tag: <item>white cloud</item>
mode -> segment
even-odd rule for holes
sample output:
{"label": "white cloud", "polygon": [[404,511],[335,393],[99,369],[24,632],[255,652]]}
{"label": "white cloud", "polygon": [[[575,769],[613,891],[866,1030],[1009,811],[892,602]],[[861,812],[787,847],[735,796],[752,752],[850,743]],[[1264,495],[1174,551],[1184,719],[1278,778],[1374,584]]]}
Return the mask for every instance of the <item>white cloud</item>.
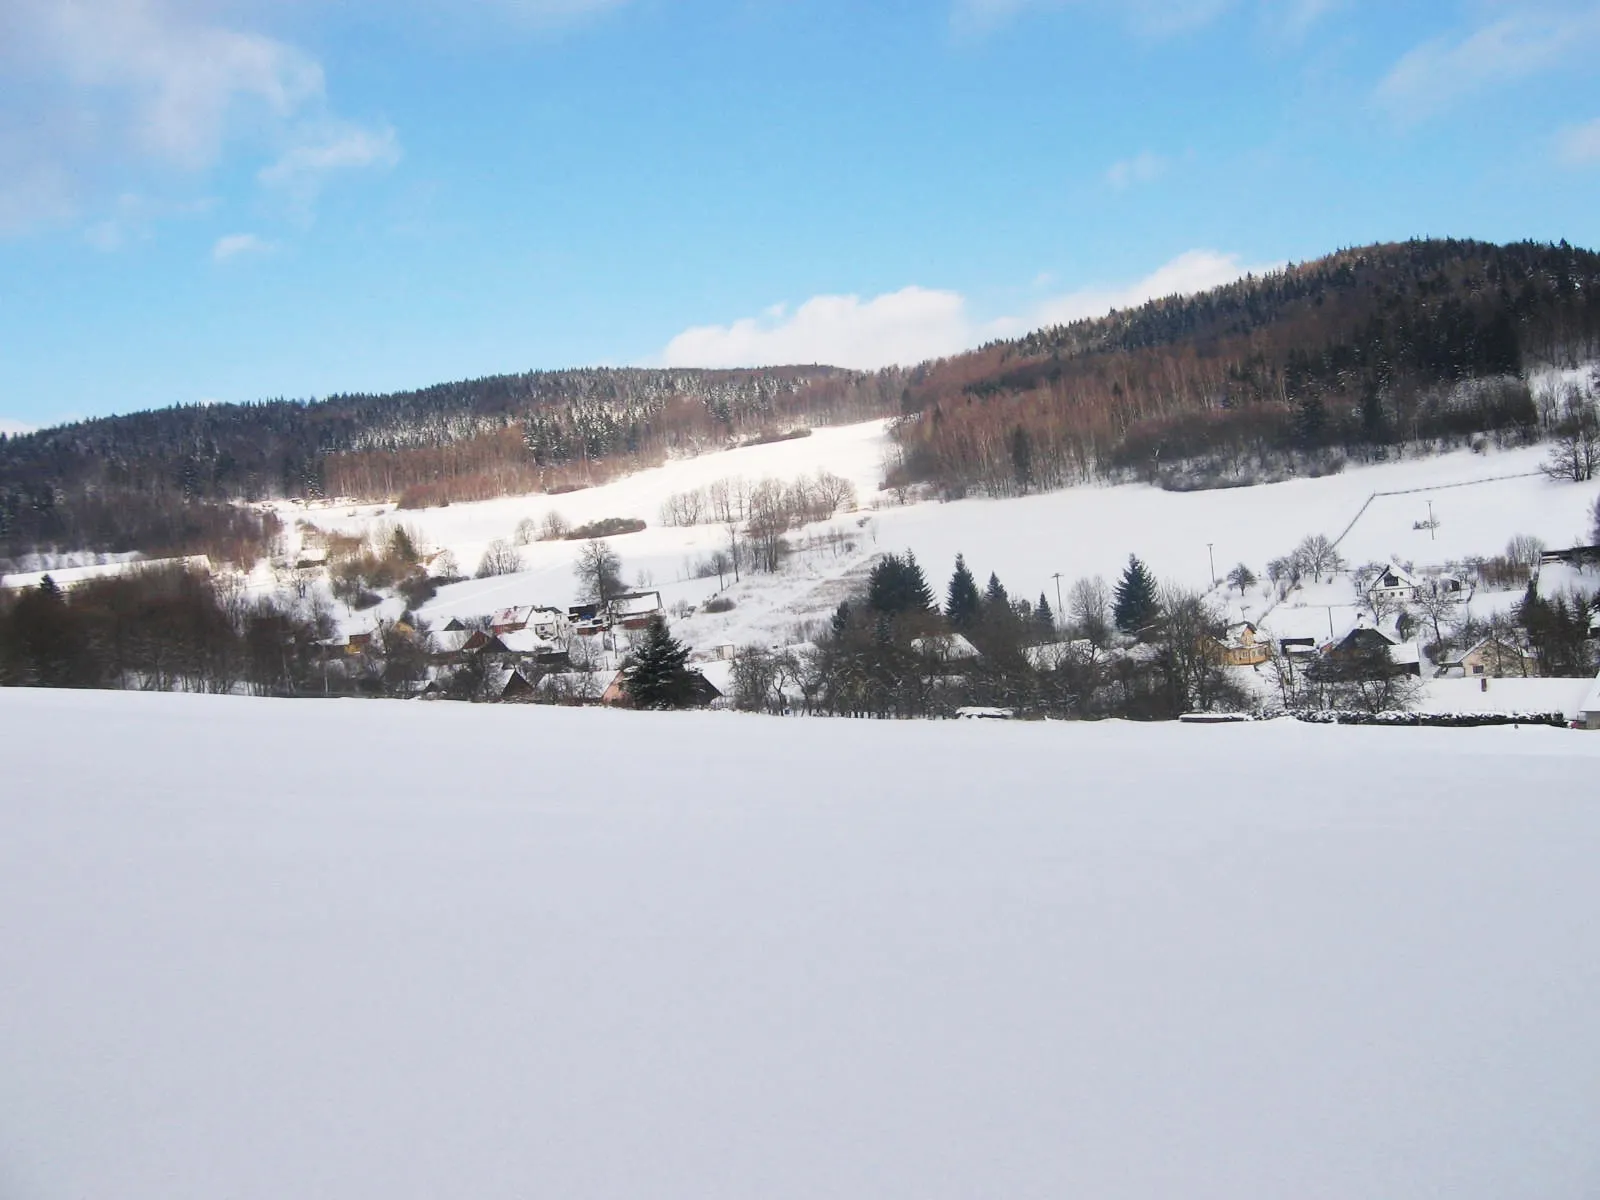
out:
{"label": "white cloud", "polygon": [[1158,37],[1181,33],[1207,24],[1235,5],[1237,0],[1048,0],[955,0],[951,16],[953,26],[960,32],[982,34],[1029,10],[1081,7],[1112,14],[1124,20],[1139,33]]}
{"label": "white cloud", "polygon": [[542,26],[570,22],[623,6],[628,0],[486,0],[487,6],[530,24]]}
{"label": "white cloud", "polygon": [[220,151],[230,116],[238,107],[251,105],[284,119],[324,94],[322,67],[296,47],[259,33],[228,28],[206,19],[205,5],[168,0],[10,0],[9,29],[35,69],[53,84],[69,89],[71,101],[91,105],[96,121],[112,123],[142,153],[188,168],[207,166]]}
{"label": "white cloud", "polygon": [[695,326],[672,338],[660,358],[668,366],[724,367],[820,363],[858,369],[910,364],[955,354],[991,340],[1136,305],[1152,298],[1204,290],[1268,268],[1242,266],[1238,256],[1197,249],[1179,256],[1138,281],[1122,286],[1087,288],[1047,297],[1022,314],[982,318],[973,314],[961,293],[912,286],[866,300],[854,295],[815,296],[790,312],[784,305],[768,309],[761,317],[745,318],[728,325]]}
{"label": "white cloud", "polygon": [[1124,190],[1135,183],[1149,183],[1161,177],[1170,166],[1170,159],[1145,151],[1133,157],[1115,162],[1106,172],[1106,181],[1116,190]]}
{"label": "white cloud", "polygon": [[211,259],[217,263],[223,263],[245,256],[252,256],[267,253],[274,248],[271,243],[252,233],[240,233],[222,236],[216,240],[211,251]]}
{"label": "white cloud", "polygon": [[1017,332],[1106,314],[1113,309],[1123,309],[1140,305],[1151,299],[1206,291],[1241,278],[1247,274],[1261,274],[1275,269],[1273,265],[1243,265],[1238,255],[1198,249],[1180,255],[1134,283],[1118,287],[1089,287],[1053,297],[1045,301],[1021,322]]}
{"label": "white cloud", "polygon": [[326,120],[297,131],[296,139],[276,161],[261,170],[258,177],[266,185],[283,189],[303,205],[313,199],[329,174],[356,169],[393,167],[400,159],[401,151],[394,130],[388,127],[369,128],[345,121]]}
{"label": "white cloud", "polygon": [[1589,4],[1578,9],[1515,12],[1480,27],[1463,36],[1445,36],[1422,44],[1404,55],[1377,86],[1375,97],[1379,104],[1404,123],[1415,123],[1441,112],[1477,92],[1512,83],[1592,53],[1600,44],[1600,4]]}
{"label": "white cloud", "polygon": [[0,433],[9,436],[16,436],[32,432],[38,427],[15,419],[0,416]]}
{"label": "white cloud", "polygon": [[692,327],[671,340],[662,355],[666,366],[719,366],[818,363],[868,369],[892,363],[910,363],[946,354],[969,345],[971,330],[964,299],[957,293],[911,286],[864,301],[856,295],[825,295],[811,298],[788,315],[782,305],[767,310],[761,318],[745,318],[730,325]]}
{"label": "white cloud", "polygon": [[1563,129],[1556,136],[1556,147],[1559,160],[1567,166],[1584,166],[1600,163],[1600,118]]}
{"label": "white cloud", "polygon": [[[288,145],[275,169],[308,197],[316,192],[309,180],[321,171],[356,164],[363,153],[373,162],[393,160],[396,144],[392,130],[364,130],[329,113],[323,67],[306,51],[259,30],[240,27],[240,11],[273,7],[236,0],[0,0],[0,77],[7,79],[8,99],[0,108],[0,234],[14,234],[96,208],[105,192],[150,184],[163,172],[187,175],[208,170],[235,146]],[[104,217],[84,231],[91,244],[112,246],[122,232]]]}
{"label": "white cloud", "polygon": [[1263,6],[1271,18],[1280,25],[1283,32],[1294,38],[1302,37],[1320,20],[1346,4],[1348,0],[1266,0]]}

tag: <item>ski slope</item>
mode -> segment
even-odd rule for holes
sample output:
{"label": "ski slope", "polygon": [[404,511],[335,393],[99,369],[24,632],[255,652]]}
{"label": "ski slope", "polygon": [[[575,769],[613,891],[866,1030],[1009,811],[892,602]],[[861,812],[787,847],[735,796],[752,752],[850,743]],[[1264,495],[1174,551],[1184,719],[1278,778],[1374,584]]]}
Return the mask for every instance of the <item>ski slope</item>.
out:
{"label": "ski slope", "polygon": [[[1394,559],[1426,566],[1501,553],[1512,535],[1531,534],[1554,546],[1584,543],[1599,484],[1554,483],[1539,472],[1548,448],[1452,454],[1349,469],[1338,475],[1238,489],[1177,493],[1143,485],[1089,486],[1024,497],[901,504],[877,487],[891,449],[884,421],[815,431],[811,438],[681,460],[604,486],[556,497],[532,496],[399,514],[384,506],[312,510],[304,519],[340,532],[363,533],[383,521],[404,520],[430,545],[451,550],[465,571],[472,572],[489,541],[511,537],[518,521],[558,510],[575,523],[607,517],[638,517],[651,525],[646,531],[613,539],[629,583],[648,581],[667,600],[698,604],[717,592],[717,579],[687,579],[689,564],[727,546],[721,527],[661,528],[660,505],[671,494],[728,477],[791,479],[823,468],[855,481],[862,510],[799,533],[800,537],[833,530],[854,543],[848,552],[799,555],[783,575],[747,577],[728,593],[738,606],[732,613],[698,615],[677,625],[679,634],[698,646],[791,640],[810,622],[824,617],[863,576],[875,553],[913,550],[941,595],[955,555],[962,552],[981,581],[996,571],[1014,596],[1057,602],[1057,573],[1063,588],[1082,575],[1116,576],[1135,552],[1163,579],[1203,588],[1241,561],[1264,579],[1266,562],[1287,553],[1307,534],[1344,535],[1339,549],[1353,564]],[[450,586],[422,611],[437,623],[523,603],[568,604],[576,597],[572,567],[580,544],[558,541],[524,547],[522,573]],[[1416,528],[1431,512],[1438,527]]]}
{"label": "ski slope", "polygon": [[1557,730],[1366,730],[1279,723],[1230,727],[817,721],[555,709],[0,690],[0,724],[13,748],[0,815],[0,1189],[7,1200],[228,1200],[584,1197],[588,1200],[776,1200],[1086,1196],[1102,1200],[1399,1197],[1578,1200],[1600,1191],[1600,955],[1600,809],[1593,792],[1600,738]]}

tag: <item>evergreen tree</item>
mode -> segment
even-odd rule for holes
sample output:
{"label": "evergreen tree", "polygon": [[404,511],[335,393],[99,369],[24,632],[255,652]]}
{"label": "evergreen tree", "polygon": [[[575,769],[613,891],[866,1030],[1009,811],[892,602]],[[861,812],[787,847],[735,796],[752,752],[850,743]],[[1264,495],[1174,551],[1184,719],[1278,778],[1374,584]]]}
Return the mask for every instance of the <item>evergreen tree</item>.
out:
{"label": "evergreen tree", "polygon": [[848,601],[841,601],[831,619],[831,629],[835,638],[843,637],[850,627],[851,623],[852,611]]}
{"label": "evergreen tree", "polygon": [[996,613],[1003,609],[1009,609],[1010,603],[1008,593],[999,580],[997,574],[992,572],[986,588],[984,599],[985,606]]}
{"label": "evergreen tree", "polygon": [[1152,623],[1158,614],[1155,580],[1148,569],[1135,555],[1130,555],[1129,563],[1116,587],[1113,610],[1116,627],[1126,633],[1132,634]]}
{"label": "evergreen tree", "polygon": [[887,554],[873,567],[869,576],[868,593],[868,605],[876,613],[892,615],[938,611],[931,591],[913,553],[908,552],[904,557],[891,553]]}
{"label": "evergreen tree", "polygon": [[623,673],[623,688],[634,706],[643,709],[676,709],[692,706],[698,699],[698,683],[695,673],[686,666],[690,650],[671,635],[664,620],[658,616],[652,620],[642,643],[637,647]]}
{"label": "evergreen tree", "polygon": [[976,626],[980,613],[981,599],[973,575],[965,563],[963,555],[958,554],[955,561],[955,569],[948,588],[945,614],[951,627],[958,632],[964,632]]}
{"label": "evergreen tree", "polygon": [[1053,638],[1056,632],[1054,612],[1049,605],[1045,595],[1042,591],[1034,610],[1033,617],[1039,635],[1045,639]]}
{"label": "evergreen tree", "polygon": [[1320,394],[1310,390],[1297,401],[1293,424],[1295,442],[1303,450],[1316,450],[1325,443],[1327,432],[1327,413]]}
{"label": "evergreen tree", "polygon": [[1033,485],[1033,461],[1032,440],[1027,429],[1019,424],[1013,431],[1010,444],[1013,470],[1018,488],[1025,495]]}

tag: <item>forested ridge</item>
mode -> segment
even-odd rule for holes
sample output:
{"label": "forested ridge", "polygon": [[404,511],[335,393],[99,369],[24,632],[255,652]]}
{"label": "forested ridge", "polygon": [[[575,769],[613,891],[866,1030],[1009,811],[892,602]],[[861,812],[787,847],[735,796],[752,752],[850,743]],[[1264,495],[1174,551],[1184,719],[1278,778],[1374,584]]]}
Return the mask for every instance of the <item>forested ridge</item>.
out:
{"label": "forested ridge", "polygon": [[1435,240],[1361,247],[1191,296],[1160,299],[1103,317],[1039,331],[917,369],[908,380],[897,436],[904,452],[903,479],[1002,495],[1128,473],[1178,487],[1253,482],[1343,455],[1382,456],[1392,446],[1489,434],[1505,439],[1535,439],[1567,417],[1560,394],[1534,395],[1526,376],[1541,367],[1571,367],[1600,358],[1600,255],[1566,245]]}
{"label": "forested ridge", "polygon": [[863,419],[895,410],[900,392],[895,373],[863,374],[822,367],[784,367],[760,370],[594,369],[497,376],[388,395],[338,395],[319,400],[182,406],[85,421],[0,441],[0,557],[44,549],[219,551],[251,534],[255,519],[231,501],[277,497],[350,496],[428,504],[582,486],[661,461],[668,454],[701,451],[802,426]]}
{"label": "forested ridge", "polygon": [[678,454],[705,451],[806,426],[894,415],[901,460],[891,482],[1004,495],[1101,478],[1138,477],[1177,487],[1242,484],[1404,450],[1407,445],[1460,442],[1483,435],[1517,443],[1549,435],[1571,416],[1562,395],[1529,387],[1530,372],[1600,360],[1600,254],[1566,245],[1433,240],[1356,248],[1189,297],[1167,298],[906,369],[861,373],[821,366],[742,370],[594,369],[502,375],[400,393],[178,407],[86,421],[0,441],[0,558],[47,550],[193,552],[245,557],[266,532],[258,516],[234,501],[280,496],[349,496],[423,505],[590,485]]}

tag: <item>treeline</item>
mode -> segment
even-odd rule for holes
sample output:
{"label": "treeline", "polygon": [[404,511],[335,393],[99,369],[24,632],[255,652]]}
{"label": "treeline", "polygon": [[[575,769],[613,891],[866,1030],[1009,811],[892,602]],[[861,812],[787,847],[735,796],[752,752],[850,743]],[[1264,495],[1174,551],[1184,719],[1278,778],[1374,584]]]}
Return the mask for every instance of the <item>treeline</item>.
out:
{"label": "treeline", "polygon": [[1063,601],[1068,613],[1058,615],[1043,594],[1036,601],[1012,597],[994,573],[982,590],[959,555],[942,606],[937,602],[914,555],[887,554],[873,567],[864,593],[842,603],[809,647],[777,653],[753,646],[741,652],[734,664],[734,706],[753,711],[887,718],[949,717],[962,708],[999,708],[1021,715],[1081,719],[1122,717],[1145,720],[1171,719],[1189,710],[1248,710],[1253,700],[1223,668],[1218,648],[1225,631],[1221,616],[1202,595],[1179,587],[1160,587],[1143,563],[1134,557],[1114,589],[1098,578],[1078,581]]}
{"label": "treeline", "polygon": [[864,375],[821,366],[726,371],[601,369],[500,376],[387,395],[339,395],[315,402],[277,400],[254,404],[186,406],[94,420],[11,438],[0,436],[0,558],[49,549],[195,551],[206,527],[228,524],[234,502],[256,498],[349,495],[366,499],[405,497],[412,506],[587,486],[677,453],[715,447],[804,425],[860,420],[897,410],[901,391],[898,371]]}
{"label": "treeline", "polygon": [[207,575],[175,568],[132,572],[62,590],[47,576],[39,586],[0,598],[0,685],[228,693],[246,690],[254,694],[285,696],[312,694],[319,690],[320,641],[332,632],[327,618],[304,617],[274,603],[250,603],[217,587]]}
{"label": "treeline", "polygon": [[1567,246],[1524,243],[1503,246],[1467,241],[1421,241],[1351,250],[1190,297],[1174,297],[1003,342],[913,371],[896,435],[903,457],[899,482],[932,482],[951,494],[973,489],[1004,496],[1104,477],[1138,476],[1175,488],[1247,483],[1298,470],[1326,468],[1344,456],[1379,457],[1395,446],[1486,434],[1513,441],[1534,439],[1563,421],[1562,397],[1532,395],[1523,372],[1537,365],[1569,366],[1600,358],[1600,254]]}

